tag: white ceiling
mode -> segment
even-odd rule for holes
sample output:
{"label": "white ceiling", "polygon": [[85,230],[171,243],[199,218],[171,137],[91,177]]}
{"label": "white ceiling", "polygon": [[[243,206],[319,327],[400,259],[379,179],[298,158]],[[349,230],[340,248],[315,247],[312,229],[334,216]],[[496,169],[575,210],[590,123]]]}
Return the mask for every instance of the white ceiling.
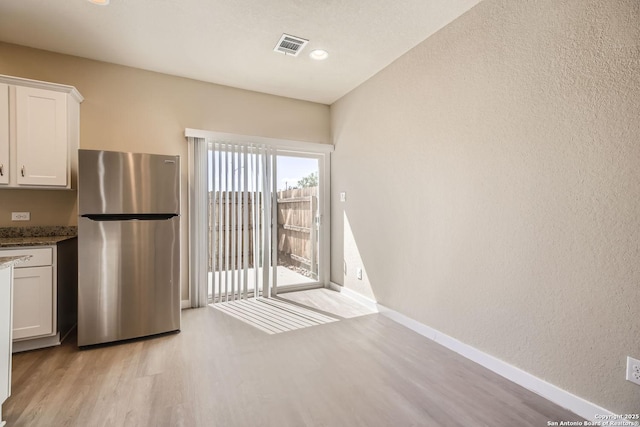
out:
{"label": "white ceiling", "polygon": [[[110,6],[96,6],[85,0],[0,0],[0,40],[7,42],[246,89],[327,104],[331,104],[425,39],[477,4],[480,0],[174,0],[111,0]],[[282,32],[309,39],[309,43],[298,57],[287,56],[272,51]],[[314,61],[307,55],[315,48],[326,49],[330,55],[326,61]]]}

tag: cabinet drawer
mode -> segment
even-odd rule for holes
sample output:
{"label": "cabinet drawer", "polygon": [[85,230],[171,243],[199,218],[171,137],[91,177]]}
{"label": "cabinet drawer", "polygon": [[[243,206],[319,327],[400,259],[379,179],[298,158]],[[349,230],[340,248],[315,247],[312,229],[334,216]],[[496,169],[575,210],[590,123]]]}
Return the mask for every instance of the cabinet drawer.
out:
{"label": "cabinet drawer", "polygon": [[31,255],[31,258],[15,265],[16,270],[17,269],[28,267],[49,266],[53,264],[52,248],[32,248],[28,249],[14,249],[0,250],[0,256],[18,256]]}

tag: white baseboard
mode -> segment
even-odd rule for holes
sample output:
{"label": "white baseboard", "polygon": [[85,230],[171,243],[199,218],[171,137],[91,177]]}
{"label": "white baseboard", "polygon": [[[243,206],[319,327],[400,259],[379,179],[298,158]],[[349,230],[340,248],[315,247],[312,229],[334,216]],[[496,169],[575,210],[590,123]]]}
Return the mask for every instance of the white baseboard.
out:
{"label": "white baseboard", "polygon": [[14,341],[12,345],[12,353],[16,353],[49,347],[57,346],[61,344],[62,341],[60,337],[60,333],[50,336],[41,338],[31,339],[27,339],[20,341]]}
{"label": "white baseboard", "polygon": [[345,287],[337,284],[333,282],[330,282],[328,288],[338,292],[352,299],[375,312],[379,311],[378,305],[376,301],[361,294]]}
{"label": "white baseboard", "polygon": [[186,299],[188,300],[181,300],[181,309],[186,309],[191,308],[191,305],[190,300]]}
{"label": "white baseboard", "polygon": [[378,304],[380,313],[393,320],[426,337],[496,373],[507,379],[592,422],[601,422],[603,415],[615,415],[614,413],[558,387],[507,363],[428,326],[414,320],[394,310]]}
{"label": "white baseboard", "polygon": [[[289,285],[282,288],[278,289],[276,295],[285,294],[291,292],[295,292],[314,289],[322,288],[324,286],[319,283],[310,283],[312,284]],[[273,296],[273,289],[272,291],[271,290]]]}
{"label": "white baseboard", "polygon": [[522,370],[443,333],[380,304],[354,291],[331,282],[329,288],[337,291],[369,307],[373,304],[375,310],[398,323],[471,360],[503,377],[592,422],[603,422],[603,416],[616,417],[614,413],[558,387]]}

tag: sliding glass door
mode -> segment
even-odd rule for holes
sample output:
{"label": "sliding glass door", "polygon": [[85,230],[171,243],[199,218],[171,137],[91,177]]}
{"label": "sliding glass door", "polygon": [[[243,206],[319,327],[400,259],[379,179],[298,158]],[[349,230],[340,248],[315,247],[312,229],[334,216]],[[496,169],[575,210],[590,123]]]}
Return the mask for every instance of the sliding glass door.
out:
{"label": "sliding glass door", "polygon": [[327,234],[323,229],[323,214],[328,207],[325,203],[326,156],[297,150],[277,150],[267,145],[223,142],[210,142],[208,148],[208,292],[211,302],[221,302],[258,296],[268,297],[284,291],[324,285],[327,275],[324,269],[326,261]]}

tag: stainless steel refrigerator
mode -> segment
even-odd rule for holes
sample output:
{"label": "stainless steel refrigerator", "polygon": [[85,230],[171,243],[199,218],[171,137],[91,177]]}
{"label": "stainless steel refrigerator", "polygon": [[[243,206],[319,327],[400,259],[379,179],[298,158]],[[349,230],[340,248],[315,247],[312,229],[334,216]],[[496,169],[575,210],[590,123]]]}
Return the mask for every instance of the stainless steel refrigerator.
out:
{"label": "stainless steel refrigerator", "polygon": [[78,346],[87,346],[180,330],[180,235],[179,230],[180,182],[179,156],[173,156],[88,150],[80,149],[78,160],[78,246],[79,251],[78,282]]}

